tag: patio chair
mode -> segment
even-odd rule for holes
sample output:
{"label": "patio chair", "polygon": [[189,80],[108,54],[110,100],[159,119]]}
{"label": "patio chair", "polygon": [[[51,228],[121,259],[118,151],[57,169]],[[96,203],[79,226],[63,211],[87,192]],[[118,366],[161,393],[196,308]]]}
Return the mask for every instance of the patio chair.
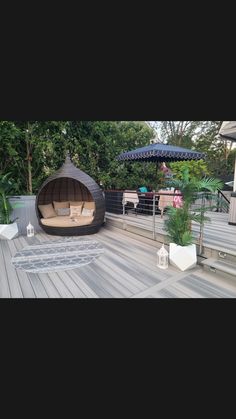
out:
{"label": "patio chair", "polygon": [[[128,216],[128,210],[134,211],[135,215],[137,215],[137,207],[139,203],[139,199],[138,194],[136,190],[125,190],[123,194],[122,204],[123,206],[123,215],[127,214]],[[131,203],[131,208],[130,206]]]}

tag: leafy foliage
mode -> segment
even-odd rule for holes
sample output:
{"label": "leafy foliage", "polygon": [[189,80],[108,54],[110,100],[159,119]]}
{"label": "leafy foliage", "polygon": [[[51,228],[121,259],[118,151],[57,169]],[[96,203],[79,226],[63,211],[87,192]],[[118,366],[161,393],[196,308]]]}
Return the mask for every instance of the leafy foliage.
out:
{"label": "leafy foliage", "polygon": [[208,167],[209,173],[215,177],[219,177],[227,175],[232,174],[234,170],[234,164],[231,158],[230,158],[233,152],[233,142],[223,139],[219,140],[217,137],[222,121],[205,121],[204,128],[195,139],[195,148],[200,151],[207,153],[207,157],[206,162]]}
{"label": "leafy foliage", "polygon": [[169,207],[167,212],[168,218],[165,222],[165,227],[168,232],[170,239],[170,241],[175,243],[181,246],[186,246],[191,244],[193,240],[190,224],[191,224],[191,217],[189,213],[181,208],[177,208]]}
{"label": "leafy foliage", "polygon": [[174,174],[177,179],[181,179],[183,170],[186,168],[188,168],[190,178],[198,178],[196,179],[202,178],[203,175],[209,175],[209,171],[207,165],[207,163],[202,160],[192,160],[190,161],[182,161],[178,162],[170,163],[170,167]]}
{"label": "leafy foliage", "polygon": [[13,209],[8,199],[8,195],[11,193],[12,189],[12,184],[10,180],[9,179],[9,174],[5,174],[7,175],[0,176],[0,224],[9,224],[11,223],[10,216]]}
{"label": "leafy foliage", "polygon": [[205,175],[211,175],[214,177],[222,177],[226,175],[233,174],[234,170],[234,150],[232,141],[223,139],[219,140],[217,137],[222,121],[152,121],[154,125],[158,125],[159,130],[161,134],[162,141],[166,143],[176,145],[193,149],[207,153],[206,166],[207,164],[207,171],[203,170]]}
{"label": "leafy foliage", "polygon": [[187,167],[184,167],[178,179],[173,179],[167,182],[168,186],[181,191],[183,199],[183,204],[181,208],[169,208],[167,214],[168,218],[165,222],[165,228],[171,240],[178,245],[185,246],[192,243],[193,239],[191,232],[191,222],[193,220],[203,225],[208,218],[204,216],[205,212],[210,209],[204,206],[200,207],[194,212],[191,211],[191,205],[197,200],[197,193],[202,192],[202,197],[210,192],[213,193],[222,187],[222,182],[217,179],[211,178],[206,178],[198,179],[194,177],[191,178]]}
{"label": "leafy foliage", "polygon": [[[51,174],[60,167],[64,160],[67,149],[73,158],[74,164],[86,172],[105,188],[122,189],[126,188],[135,189],[143,185],[150,186],[151,189],[158,190],[163,186],[163,176],[154,163],[139,163],[119,162],[114,159],[122,152],[147,145],[155,135],[154,131],[145,123],[141,121],[0,121],[0,174],[9,173],[14,181],[12,185],[12,194],[35,194],[44,180]],[[225,144],[215,142],[214,138],[221,121],[161,121],[162,140],[208,152],[208,162],[186,162],[172,163],[171,168],[176,174],[177,178],[181,176],[182,167],[189,167],[190,177],[200,178],[204,175],[219,175],[226,171],[229,173],[233,173],[233,152],[226,150]]]}

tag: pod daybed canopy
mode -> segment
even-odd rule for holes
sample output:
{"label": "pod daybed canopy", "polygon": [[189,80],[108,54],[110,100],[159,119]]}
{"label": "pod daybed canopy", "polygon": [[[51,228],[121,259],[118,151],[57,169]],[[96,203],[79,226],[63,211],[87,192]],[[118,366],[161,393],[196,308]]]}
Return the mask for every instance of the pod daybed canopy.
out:
{"label": "pod daybed canopy", "polygon": [[[104,221],[105,209],[105,202],[103,194],[98,184],[88,175],[79,169],[75,167],[70,158],[68,153],[65,162],[60,169],[47,179],[40,188],[36,198],[36,212],[40,227],[48,234],[66,236],[92,234],[98,232]],[[63,204],[65,201],[71,205],[78,205],[81,203],[85,208],[94,209],[93,216],[79,216],[75,221],[69,215],[65,216],[61,215],[54,217],[45,219],[42,214],[39,207],[50,204],[55,206],[55,202]]]}

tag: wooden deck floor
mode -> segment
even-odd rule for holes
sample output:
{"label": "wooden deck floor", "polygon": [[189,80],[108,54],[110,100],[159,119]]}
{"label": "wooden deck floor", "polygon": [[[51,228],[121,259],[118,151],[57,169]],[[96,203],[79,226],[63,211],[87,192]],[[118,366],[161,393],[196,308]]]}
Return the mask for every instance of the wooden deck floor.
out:
{"label": "wooden deck floor", "polygon": [[0,240],[0,298],[180,298],[236,298],[236,282],[217,277],[213,274],[203,272],[199,266],[188,272],[181,272],[171,266],[164,271],[156,267],[156,252],[159,247],[158,243],[114,227],[110,228],[102,227],[99,232],[92,236],[103,245],[105,251],[100,257],[90,264],[73,270],[44,274],[27,273],[14,268],[11,263],[11,257],[26,245],[59,239],[58,237],[46,235],[45,233],[39,233],[31,239],[23,236],[10,241]]}

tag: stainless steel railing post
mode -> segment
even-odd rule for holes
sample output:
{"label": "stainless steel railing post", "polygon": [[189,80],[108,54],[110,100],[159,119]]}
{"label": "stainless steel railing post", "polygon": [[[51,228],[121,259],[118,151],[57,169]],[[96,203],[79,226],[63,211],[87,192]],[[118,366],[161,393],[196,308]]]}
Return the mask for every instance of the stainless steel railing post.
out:
{"label": "stainless steel railing post", "polygon": [[155,208],[155,200],[156,202],[155,197],[155,191],[153,191],[153,240],[157,239],[156,238],[155,223],[155,211],[156,213]]}

